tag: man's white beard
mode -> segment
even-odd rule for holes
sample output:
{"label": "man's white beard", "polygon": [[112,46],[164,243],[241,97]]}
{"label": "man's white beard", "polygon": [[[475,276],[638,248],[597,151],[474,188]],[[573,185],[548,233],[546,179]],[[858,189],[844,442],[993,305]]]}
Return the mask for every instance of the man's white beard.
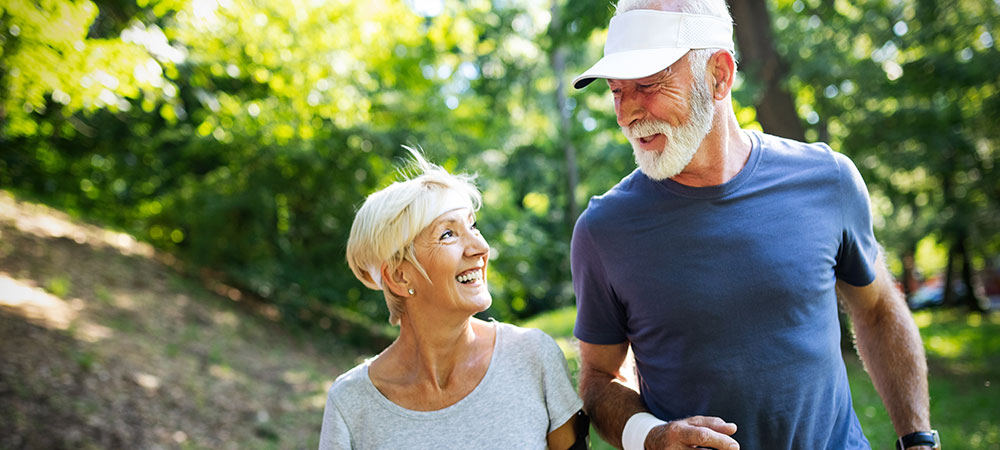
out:
{"label": "man's white beard", "polygon": [[[712,111],[712,96],[704,79],[704,71],[695,71],[689,96],[690,109],[687,121],[682,125],[675,127],[666,122],[653,119],[640,121],[630,126],[622,126],[622,131],[632,145],[636,163],[642,172],[652,179],[658,181],[676,176],[689,164],[711,127],[713,118]],[[639,137],[651,136],[661,132],[666,138],[666,142],[661,152],[645,150],[640,147]]]}

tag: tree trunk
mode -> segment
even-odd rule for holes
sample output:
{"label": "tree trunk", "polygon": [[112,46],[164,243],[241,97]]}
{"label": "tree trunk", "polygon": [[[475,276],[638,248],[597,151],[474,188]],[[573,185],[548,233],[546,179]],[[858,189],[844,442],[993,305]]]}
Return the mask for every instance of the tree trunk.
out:
{"label": "tree trunk", "polygon": [[794,100],[782,85],[787,73],[786,67],[777,52],[766,0],[729,0],[730,9],[735,21],[735,35],[739,48],[741,68],[749,74],[752,79],[757,80],[762,88],[755,96],[755,105],[757,112],[757,118],[765,132],[779,136],[804,141],[805,137],[801,121],[797,114]]}
{"label": "tree trunk", "polygon": [[902,277],[902,285],[905,298],[909,299],[917,287],[915,260],[915,252],[916,244],[911,241],[906,246],[902,253],[902,264],[903,268]]}
{"label": "tree trunk", "polygon": [[987,311],[985,299],[980,298],[981,292],[978,284],[974,278],[972,263],[965,244],[967,237],[963,235],[960,239],[959,243],[959,247],[962,257],[962,270],[961,274],[962,280],[966,288],[961,299],[964,304],[972,311],[983,313]]}
{"label": "tree trunk", "polygon": [[[918,270],[916,266],[916,255],[917,247],[922,236],[914,236],[912,230],[906,234],[909,236],[905,239],[905,245],[901,252],[903,269],[902,278],[902,283],[904,295],[907,300],[920,288],[923,280],[918,279],[918,275],[923,278],[927,274],[918,274]],[[918,208],[914,197],[909,197],[905,203],[905,207],[914,218],[918,213]]]}
{"label": "tree trunk", "polygon": [[[553,43],[554,47],[550,49],[550,56],[554,75],[557,81],[556,92],[556,104],[560,120],[560,124],[556,141],[562,144],[566,167],[567,179],[567,214],[566,221],[571,230],[578,215],[578,208],[575,198],[575,194],[578,182],[576,155],[576,151],[571,138],[572,133],[571,112],[567,106],[567,99],[565,77],[566,56],[567,50],[564,45]],[[557,28],[561,26],[559,0],[553,0],[551,7],[551,27]]]}
{"label": "tree trunk", "polygon": [[953,305],[957,303],[954,288],[954,271],[955,256],[957,252],[957,244],[952,243],[949,247],[947,263],[946,264],[944,281],[942,295],[942,305]]}

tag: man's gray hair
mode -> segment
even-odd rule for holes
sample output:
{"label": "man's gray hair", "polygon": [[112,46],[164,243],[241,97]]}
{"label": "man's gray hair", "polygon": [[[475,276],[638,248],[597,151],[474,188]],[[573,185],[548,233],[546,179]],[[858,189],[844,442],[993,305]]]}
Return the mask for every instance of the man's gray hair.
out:
{"label": "man's gray hair", "polygon": [[[723,0],[689,0],[682,3],[679,12],[691,14],[699,14],[708,15],[721,18],[732,22],[732,18],[727,3]],[[639,9],[659,9],[663,2],[662,0],[621,0],[617,3],[615,15],[629,11]]]}

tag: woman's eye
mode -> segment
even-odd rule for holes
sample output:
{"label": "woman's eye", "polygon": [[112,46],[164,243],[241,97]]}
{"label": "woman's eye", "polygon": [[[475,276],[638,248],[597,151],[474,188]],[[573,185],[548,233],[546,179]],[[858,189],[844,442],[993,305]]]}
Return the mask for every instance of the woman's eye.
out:
{"label": "woman's eye", "polygon": [[639,87],[641,89],[646,90],[655,86],[655,84],[640,84]]}
{"label": "woman's eye", "polygon": [[473,222],[473,224],[471,226],[472,229],[478,229],[478,222]]}
{"label": "woman's eye", "polygon": [[450,238],[454,236],[454,232],[451,230],[446,230],[440,235],[440,240],[444,240]]}

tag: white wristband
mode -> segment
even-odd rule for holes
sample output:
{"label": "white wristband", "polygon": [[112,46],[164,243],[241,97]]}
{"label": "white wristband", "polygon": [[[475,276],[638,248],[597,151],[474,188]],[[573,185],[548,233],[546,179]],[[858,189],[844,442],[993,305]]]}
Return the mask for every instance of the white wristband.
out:
{"label": "white wristband", "polygon": [[646,412],[641,412],[635,414],[628,419],[622,433],[622,440],[623,450],[644,450],[644,443],[647,436],[652,429],[656,427],[668,423]]}

